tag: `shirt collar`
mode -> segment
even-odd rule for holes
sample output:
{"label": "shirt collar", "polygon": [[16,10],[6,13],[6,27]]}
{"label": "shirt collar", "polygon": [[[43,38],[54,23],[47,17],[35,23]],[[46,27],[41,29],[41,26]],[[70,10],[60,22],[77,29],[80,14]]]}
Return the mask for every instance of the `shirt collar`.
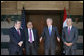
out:
{"label": "shirt collar", "polygon": [[70,29],[70,31],[72,27],[72,26],[73,25],[69,26],[68,25],[68,30],[70,26]]}
{"label": "shirt collar", "polygon": [[48,28],[51,27],[52,29],[52,25],[50,26],[48,26]]}
{"label": "shirt collar", "polygon": [[32,28],[28,28],[29,31],[31,29],[32,31]]}
{"label": "shirt collar", "polygon": [[16,30],[20,30],[18,29],[14,26]]}

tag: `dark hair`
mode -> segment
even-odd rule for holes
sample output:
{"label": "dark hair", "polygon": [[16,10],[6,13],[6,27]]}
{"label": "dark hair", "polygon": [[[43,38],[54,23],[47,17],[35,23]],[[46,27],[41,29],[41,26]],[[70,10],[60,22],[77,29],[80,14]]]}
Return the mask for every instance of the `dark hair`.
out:
{"label": "dark hair", "polygon": [[20,20],[16,20],[15,22],[14,20],[14,24],[17,24],[17,22],[22,22]]}
{"label": "dark hair", "polygon": [[32,23],[32,21],[28,21],[27,24],[30,22]]}
{"label": "dark hair", "polygon": [[72,18],[68,17],[67,19],[71,19],[72,22]]}

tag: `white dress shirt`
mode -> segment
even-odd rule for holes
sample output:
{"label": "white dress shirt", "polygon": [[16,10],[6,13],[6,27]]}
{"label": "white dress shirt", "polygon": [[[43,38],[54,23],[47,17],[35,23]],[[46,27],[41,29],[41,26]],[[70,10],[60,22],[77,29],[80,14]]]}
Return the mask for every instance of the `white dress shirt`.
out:
{"label": "white dress shirt", "polygon": [[52,25],[50,27],[49,25],[48,28],[49,30],[49,26],[50,28],[52,32]]}
{"label": "white dress shirt", "polygon": [[[32,37],[32,41],[34,41],[34,37],[33,30],[31,28]],[[28,27],[28,33],[29,37],[28,41],[30,41],[30,29]]]}
{"label": "white dress shirt", "polygon": [[70,28],[71,31],[72,26],[68,26],[68,30]]}

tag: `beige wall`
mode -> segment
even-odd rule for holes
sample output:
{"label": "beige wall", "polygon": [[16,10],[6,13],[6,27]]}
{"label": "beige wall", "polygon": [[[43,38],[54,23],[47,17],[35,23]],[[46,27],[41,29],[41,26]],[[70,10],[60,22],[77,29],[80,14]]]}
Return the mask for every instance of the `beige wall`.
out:
{"label": "beige wall", "polygon": [[26,10],[63,10],[63,9],[65,6],[67,10],[69,6],[69,2],[67,0],[66,2],[62,1],[27,1],[29,2],[25,1],[23,2],[17,2],[17,9],[20,9],[21,10],[23,6],[22,5],[20,6],[19,4],[24,4]]}
{"label": "beige wall", "polygon": [[69,9],[69,13],[72,15],[83,15],[83,3],[82,3],[78,1],[70,1]]}
{"label": "beige wall", "polygon": [[17,2],[15,1],[4,1],[6,2],[2,2],[1,5],[1,13],[2,15],[7,14],[7,15],[10,14],[8,15],[14,14],[12,15],[17,14]]}
{"label": "beige wall", "polygon": [[64,10],[64,6],[66,8],[67,12],[67,14],[76,15],[83,15],[83,3],[82,3],[75,1],[76,2],[70,1],[4,1],[6,2],[2,2],[1,5],[1,15],[15,15],[19,14],[20,16],[21,12],[23,6],[24,4],[25,9],[28,10]]}

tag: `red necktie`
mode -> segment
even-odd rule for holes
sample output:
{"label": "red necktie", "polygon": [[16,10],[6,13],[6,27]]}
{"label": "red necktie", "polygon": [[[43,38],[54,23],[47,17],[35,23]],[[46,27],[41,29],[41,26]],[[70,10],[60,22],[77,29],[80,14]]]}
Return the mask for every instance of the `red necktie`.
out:
{"label": "red necktie", "polygon": [[68,34],[70,34],[70,26],[68,29]]}
{"label": "red necktie", "polygon": [[19,35],[20,35],[20,30],[17,30]]}

